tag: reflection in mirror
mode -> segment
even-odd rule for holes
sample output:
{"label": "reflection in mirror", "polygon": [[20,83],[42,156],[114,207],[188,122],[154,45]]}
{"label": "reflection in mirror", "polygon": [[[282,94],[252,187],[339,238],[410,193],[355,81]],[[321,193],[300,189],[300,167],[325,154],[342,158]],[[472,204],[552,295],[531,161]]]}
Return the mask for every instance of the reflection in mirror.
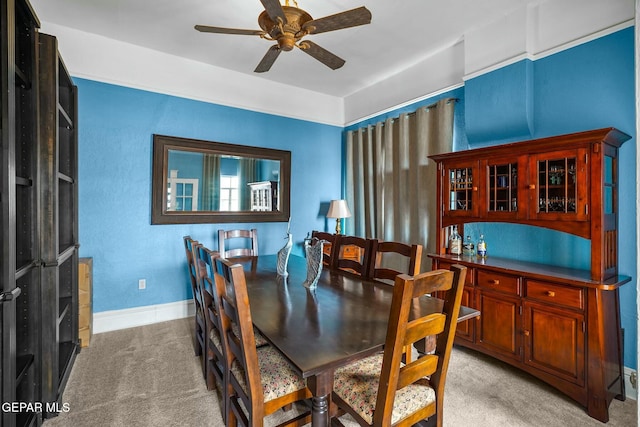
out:
{"label": "reflection in mirror", "polygon": [[286,221],[289,217],[289,198],[290,152],[284,151],[154,135],[154,146],[152,223],[178,223]]}
{"label": "reflection in mirror", "polygon": [[167,181],[167,211],[279,211],[278,196],[278,189],[280,170],[280,162],[275,160],[183,151],[170,149],[168,152]]}

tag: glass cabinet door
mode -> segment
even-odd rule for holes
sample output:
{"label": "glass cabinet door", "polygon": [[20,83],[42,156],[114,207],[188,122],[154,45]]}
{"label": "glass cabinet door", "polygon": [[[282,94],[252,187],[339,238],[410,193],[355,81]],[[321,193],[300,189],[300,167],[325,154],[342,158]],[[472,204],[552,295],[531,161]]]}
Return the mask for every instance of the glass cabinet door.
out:
{"label": "glass cabinet door", "polygon": [[588,213],[586,171],[586,150],[576,150],[569,152],[564,152],[549,156],[538,156],[533,159],[532,169],[536,175],[533,180],[536,193],[534,214],[537,218],[560,219],[569,219],[574,220],[587,219]]}
{"label": "glass cabinet door", "polygon": [[454,167],[445,166],[445,187],[444,189],[445,209],[449,215],[456,216],[467,216],[477,214],[477,178],[477,169],[476,162],[470,162],[466,164],[457,163]]}
{"label": "glass cabinet door", "polygon": [[518,212],[518,196],[517,192],[518,186],[518,173],[519,171],[517,163],[507,163],[503,164],[488,164],[487,169],[488,204],[487,207],[488,212]]}

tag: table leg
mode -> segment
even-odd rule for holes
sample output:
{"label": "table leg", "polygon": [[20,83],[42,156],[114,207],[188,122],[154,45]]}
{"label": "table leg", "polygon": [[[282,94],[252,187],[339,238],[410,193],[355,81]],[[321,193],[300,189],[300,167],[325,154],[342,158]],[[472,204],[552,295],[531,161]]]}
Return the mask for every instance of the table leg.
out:
{"label": "table leg", "polygon": [[330,416],[329,412],[331,401],[331,394],[333,387],[333,378],[334,374],[333,370],[320,373],[307,379],[307,385],[313,394],[312,401],[312,427],[329,427],[330,423]]}

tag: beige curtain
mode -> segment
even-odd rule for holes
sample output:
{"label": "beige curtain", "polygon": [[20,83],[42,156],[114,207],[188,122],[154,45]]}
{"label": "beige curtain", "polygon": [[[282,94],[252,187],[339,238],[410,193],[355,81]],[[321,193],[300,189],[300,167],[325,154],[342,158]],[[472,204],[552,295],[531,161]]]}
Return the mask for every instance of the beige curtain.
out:
{"label": "beige curtain", "polygon": [[239,174],[240,178],[239,187],[239,203],[241,211],[251,211],[251,190],[247,183],[257,182],[256,181],[259,174],[259,163],[258,159],[252,158],[240,158],[239,163]]}
{"label": "beige curtain", "polygon": [[220,156],[216,154],[203,154],[203,167],[202,208],[199,210],[206,211],[219,211],[220,195],[219,189],[220,183]]}
{"label": "beige curtain", "polygon": [[430,262],[426,254],[435,251],[436,215],[436,164],[428,159],[429,155],[453,151],[453,123],[455,99],[444,99],[431,106],[419,108],[415,113],[403,114],[398,117],[346,133],[346,199],[352,211],[352,217],[347,219],[344,233],[367,237],[423,245],[425,253],[422,261],[422,271],[430,270]]}

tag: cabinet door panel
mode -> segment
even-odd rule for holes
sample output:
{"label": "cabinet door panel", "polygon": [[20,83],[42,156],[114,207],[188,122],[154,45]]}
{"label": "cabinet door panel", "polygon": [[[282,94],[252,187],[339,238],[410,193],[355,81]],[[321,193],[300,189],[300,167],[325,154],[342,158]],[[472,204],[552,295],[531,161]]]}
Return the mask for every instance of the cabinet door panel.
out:
{"label": "cabinet door panel", "polygon": [[588,158],[586,149],[578,149],[553,152],[531,157],[529,167],[530,176],[529,181],[530,196],[532,199],[530,207],[531,218],[549,220],[574,221],[587,221],[589,217],[588,168]]}
{"label": "cabinet door panel", "polygon": [[478,163],[475,161],[458,162],[454,165],[443,164],[443,199],[444,203],[443,207],[445,216],[454,217],[468,217],[477,216],[479,211],[478,202],[478,190],[479,182]]}
{"label": "cabinet door panel", "polygon": [[520,306],[519,299],[508,297],[502,294],[495,294],[491,292],[483,291],[477,293],[477,304],[481,314],[478,321],[477,340],[478,345],[492,352],[516,359],[521,360],[520,347],[520,315],[519,317]]}
{"label": "cabinet door panel", "polygon": [[583,315],[567,310],[556,309],[545,305],[527,302],[525,301],[524,306],[525,318],[524,322],[525,358],[525,363],[564,379],[580,385],[584,385],[585,354],[583,325],[584,321]]}
{"label": "cabinet door panel", "polygon": [[526,156],[511,157],[505,158],[492,158],[481,163],[485,172],[482,177],[481,186],[483,190],[480,196],[485,199],[483,204],[484,208],[481,216],[495,220],[526,219],[527,215],[528,200],[526,191],[527,169],[528,165]]}

